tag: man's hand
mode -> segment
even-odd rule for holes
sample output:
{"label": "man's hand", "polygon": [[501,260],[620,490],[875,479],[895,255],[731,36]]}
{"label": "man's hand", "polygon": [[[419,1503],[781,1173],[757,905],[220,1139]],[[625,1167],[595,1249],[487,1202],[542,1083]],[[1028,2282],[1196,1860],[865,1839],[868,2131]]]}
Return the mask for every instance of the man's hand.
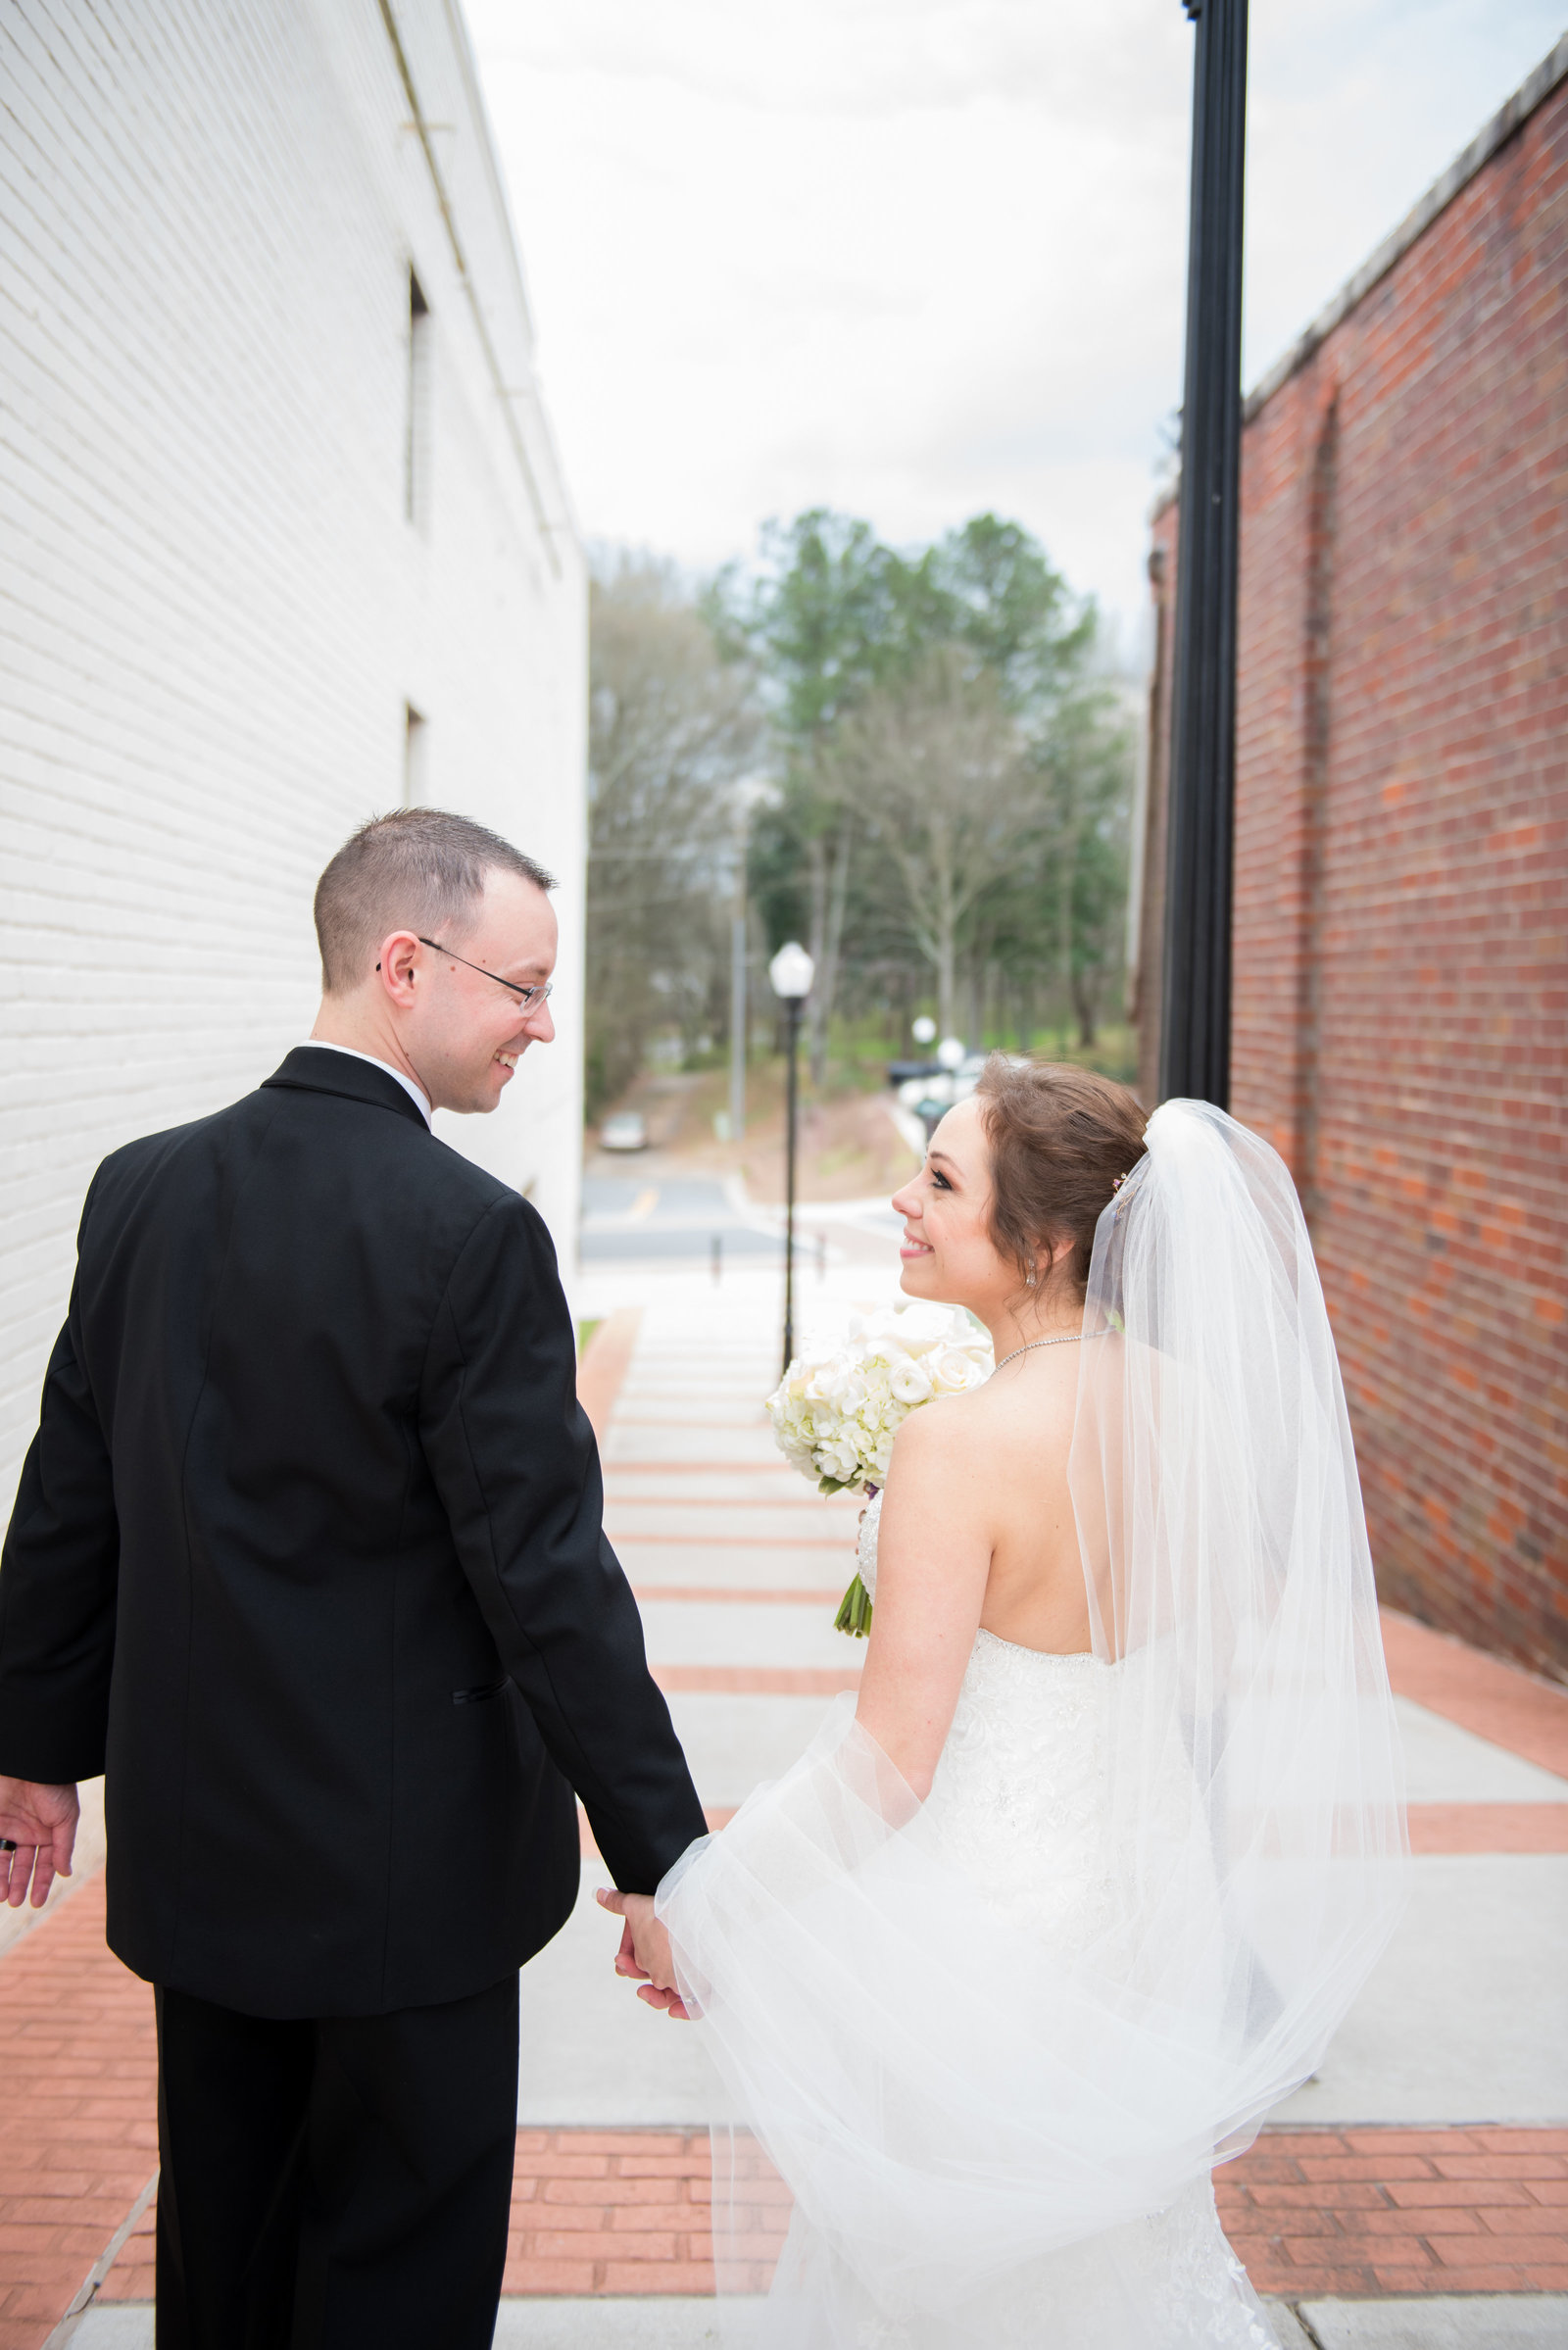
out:
{"label": "man's hand", "polygon": [[42,1908],[56,1875],[70,1876],[79,1809],[75,1785],[48,1785],[0,1776],[0,1838],[16,1848],[0,1850],[0,1899],[15,1909],[24,1903],[31,1880],[31,1905]]}
{"label": "man's hand", "polygon": [[673,2021],[691,2020],[676,1987],[668,1933],[657,1918],[652,1896],[601,1888],[597,1896],[601,1905],[624,1919],[621,1941],[614,1961],[616,1973],[639,1983],[638,1997],[652,2007],[663,2009]]}

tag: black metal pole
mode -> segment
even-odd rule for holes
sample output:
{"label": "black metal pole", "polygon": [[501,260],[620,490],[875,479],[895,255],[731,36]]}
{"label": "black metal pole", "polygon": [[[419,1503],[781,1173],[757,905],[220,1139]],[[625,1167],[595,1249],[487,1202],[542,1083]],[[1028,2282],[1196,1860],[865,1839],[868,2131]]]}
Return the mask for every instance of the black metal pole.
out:
{"label": "black metal pole", "polygon": [[1248,0],[1183,0],[1197,26],[1194,82],[1189,272],[1171,748],[1159,1092],[1162,1099],[1183,1095],[1227,1106],[1229,1088],[1241,389],[1241,328]]}
{"label": "black metal pole", "polygon": [[782,1377],[787,1372],[794,1353],[793,1292],[798,1094],[798,1045],[803,1005],[800,998],[786,999],[788,1026],[786,1118],[786,1238]]}

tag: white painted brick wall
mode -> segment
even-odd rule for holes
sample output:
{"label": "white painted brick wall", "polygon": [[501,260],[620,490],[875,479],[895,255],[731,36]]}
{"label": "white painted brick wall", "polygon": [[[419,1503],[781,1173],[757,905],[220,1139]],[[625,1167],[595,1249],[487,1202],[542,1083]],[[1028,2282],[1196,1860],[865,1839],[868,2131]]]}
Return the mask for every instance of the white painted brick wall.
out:
{"label": "white painted brick wall", "polygon": [[[397,30],[430,135],[494,361],[486,353],[375,0],[9,0],[0,14],[0,988],[6,1048],[0,1084],[0,1504],[7,1506],[67,1294],[79,1202],[96,1161],[123,1140],[200,1115],[250,1089],[310,1027],[318,988],[309,904],[318,870],[357,822],[402,801],[406,704],[424,713],[425,798],[491,822],[560,875],[564,948],[555,1000],[562,1041],[530,1056],[493,1120],[442,1119],[450,1139],[537,1199],[568,1269],[574,1259],[580,1123],[585,621],[584,571],[533,376],[526,300],[458,11],[443,0],[392,0]],[[416,530],[404,514],[409,266],[430,304],[429,521]]]}

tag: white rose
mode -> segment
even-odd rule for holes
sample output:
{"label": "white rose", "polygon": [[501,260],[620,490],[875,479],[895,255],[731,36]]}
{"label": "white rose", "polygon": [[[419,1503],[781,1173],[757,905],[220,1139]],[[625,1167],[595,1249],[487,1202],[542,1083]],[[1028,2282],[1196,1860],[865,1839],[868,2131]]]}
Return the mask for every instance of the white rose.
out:
{"label": "white rose", "polygon": [[898,1308],[852,1318],[846,1343],[819,1356],[799,1358],[766,1404],[779,1452],[806,1473],[847,1486],[885,1479],[893,1437],[906,1415],[938,1394],[960,1392],[979,1385],[991,1373],[990,1347],[966,1313],[925,1301],[912,1301]]}
{"label": "white rose", "polygon": [[900,1403],[912,1407],[924,1403],[933,1395],[933,1383],[926,1370],[919,1362],[908,1360],[894,1371],[890,1384],[893,1395]]}

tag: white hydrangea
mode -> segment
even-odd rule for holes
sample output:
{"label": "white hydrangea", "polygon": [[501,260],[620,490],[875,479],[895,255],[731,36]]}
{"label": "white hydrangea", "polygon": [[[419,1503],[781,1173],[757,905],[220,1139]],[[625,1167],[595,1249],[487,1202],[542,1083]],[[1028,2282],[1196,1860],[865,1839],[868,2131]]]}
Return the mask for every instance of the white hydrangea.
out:
{"label": "white hydrangea", "polygon": [[778,1446],[789,1460],[827,1493],[884,1483],[895,1434],[908,1412],[936,1397],[979,1387],[994,1368],[990,1340],[961,1309],[916,1301],[852,1320],[848,1340],[828,1355],[794,1360],[766,1406]]}

